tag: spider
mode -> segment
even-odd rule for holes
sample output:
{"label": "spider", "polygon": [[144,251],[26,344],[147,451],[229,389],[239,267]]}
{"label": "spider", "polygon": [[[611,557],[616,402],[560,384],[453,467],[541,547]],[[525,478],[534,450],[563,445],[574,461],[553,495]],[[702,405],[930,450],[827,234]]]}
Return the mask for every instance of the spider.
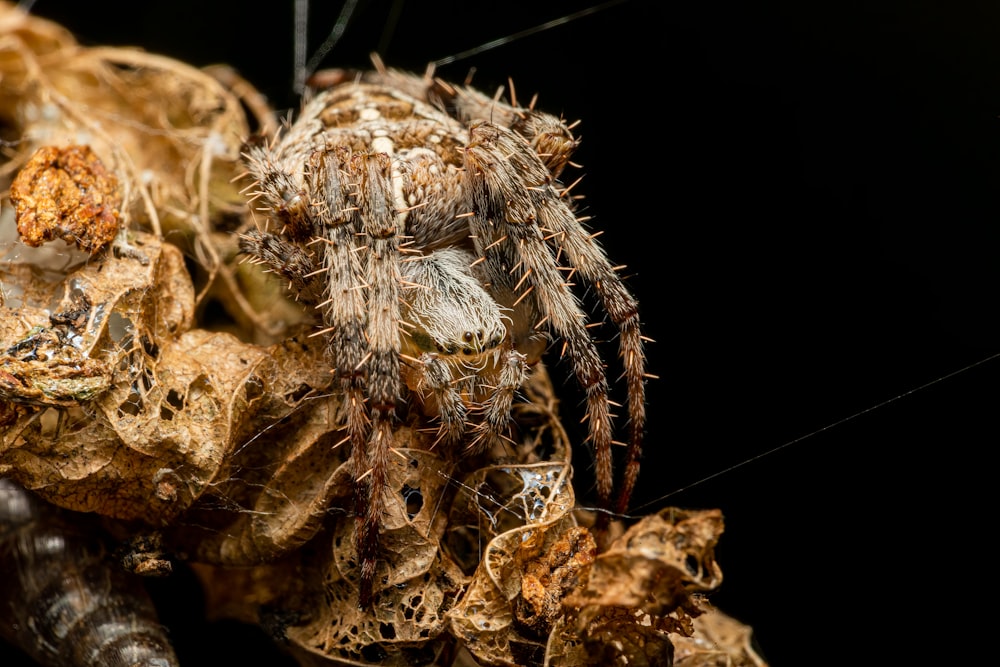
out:
{"label": "spider", "polygon": [[[331,71],[323,77],[330,86],[305,103],[298,119],[274,141],[250,142],[245,153],[254,197],[278,231],[256,228],[241,234],[240,251],[287,279],[297,298],[318,309],[336,387],[344,393],[346,440],[350,445],[357,519],[355,540],[360,562],[360,605],[367,606],[372,598],[387,461],[393,442],[393,427],[412,397],[437,414],[441,439],[479,452],[502,440],[513,396],[552,337],[561,338],[576,379],[585,392],[589,442],[594,447],[598,497],[604,507],[625,511],[637,476],[645,418],[645,360],[637,304],[598,243],[574,214],[569,191],[557,181],[578,143],[567,125],[554,116],[487,97],[474,89],[388,69],[376,59],[373,72]],[[577,276],[592,286],[617,330],[628,401],[628,435],[622,484],[613,502],[612,429],[606,372],[571,281]]]}

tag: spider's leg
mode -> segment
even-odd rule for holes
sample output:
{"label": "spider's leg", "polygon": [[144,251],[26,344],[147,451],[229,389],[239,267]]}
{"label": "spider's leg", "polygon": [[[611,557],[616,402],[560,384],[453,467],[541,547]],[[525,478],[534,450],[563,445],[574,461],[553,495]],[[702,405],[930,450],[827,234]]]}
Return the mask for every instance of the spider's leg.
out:
{"label": "spider's leg", "polygon": [[488,387],[489,395],[481,405],[481,420],[476,427],[476,434],[467,449],[478,452],[483,451],[503,442],[511,421],[510,417],[512,405],[517,391],[523,384],[528,374],[528,368],[525,355],[513,350],[508,350],[504,355],[498,372],[496,386]]}
{"label": "spider's leg", "polygon": [[[366,398],[366,358],[369,342],[365,324],[368,316],[365,303],[366,267],[357,250],[355,241],[363,225],[356,208],[349,204],[343,181],[343,169],[350,168],[347,149],[332,149],[306,141],[312,135],[294,136],[298,126],[272,151],[258,145],[248,151],[248,165],[257,178],[259,193],[269,204],[276,217],[284,222],[283,233],[311,249],[294,255],[294,245],[277,237],[256,232],[246,234],[240,243],[257,258],[272,265],[290,280],[318,282],[325,286],[316,308],[322,313],[323,328],[335,383],[342,394],[347,436],[355,472],[355,501],[359,522],[358,537],[359,557],[367,570],[362,572],[360,601],[366,605],[370,602],[374,571],[374,554],[377,549],[377,519],[380,512],[380,494],[372,494],[372,481],[363,474],[369,467],[368,457],[370,426]],[[306,257],[318,257],[309,273],[286,275],[279,261],[285,256],[296,256],[304,266]],[[312,193],[321,193],[321,198],[309,201],[305,184]],[[301,181],[291,177],[291,173],[297,173]]]}
{"label": "spider's leg", "polygon": [[255,143],[249,147],[246,156],[249,170],[256,177],[250,194],[263,200],[267,214],[281,222],[283,227],[280,234],[254,228],[239,235],[240,251],[247,254],[253,262],[266,265],[273,271],[287,280],[295,295],[307,301],[315,295],[316,285],[322,282],[314,278],[317,261],[314,254],[297,243],[311,236],[317,226],[304,189],[287,171],[289,161],[273,157],[266,145]]}
{"label": "spider's leg", "polygon": [[470,219],[470,225],[487,274],[495,285],[516,295],[515,308],[526,302],[535,304],[546,326],[563,339],[578,382],[586,393],[589,437],[595,452],[598,496],[602,504],[609,507],[613,485],[611,417],[608,404],[608,385],[602,360],[584,324],[586,319],[579,302],[559,272],[556,259],[537,224],[539,202],[559,195],[550,183],[551,175],[523,138],[502,127],[481,122],[470,128],[470,140],[465,154],[466,188],[474,214]]}
{"label": "spider's leg", "polygon": [[347,158],[346,151],[318,151],[310,157],[306,176],[313,192],[324,193],[324,199],[313,203],[319,219],[317,252],[321,253],[326,288],[324,301],[317,306],[322,312],[329,354],[338,386],[342,393],[348,439],[352,452],[363,451],[367,444],[369,425],[365,400],[364,360],[367,349],[364,326],[366,316],[364,295],[362,288],[364,279],[362,263],[354,247],[356,222],[341,181],[341,167]]}
{"label": "spider's leg", "polygon": [[645,356],[636,299],[626,288],[598,242],[587,233],[564,202],[558,199],[546,199],[538,205],[539,221],[553,244],[565,253],[570,264],[579,276],[594,286],[606,312],[619,330],[619,352],[625,372],[629,422],[629,437],[622,483],[615,502],[615,511],[625,513],[638,475],[645,422]]}
{"label": "spider's leg", "polygon": [[315,257],[299,245],[291,242],[276,234],[266,232],[256,229],[251,229],[238,235],[240,252],[247,255],[252,263],[265,265],[272,271],[288,281],[290,289],[302,300],[309,302],[318,285],[314,277],[317,266]]}
{"label": "spider's leg", "polygon": [[416,375],[414,385],[418,392],[428,392],[433,396],[435,409],[439,419],[438,440],[450,445],[460,442],[465,432],[468,417],[466,407],[453,382],[450,365],[440,358],[438,354],[425,352],[411,365]]}
{"label": "spider's leg", "polygon": [[399,320],[399,215],[394,200],[391,161],[386,153],[354,154],[346,164],[352,180],[357,184],[356,203],[362,231],[366,284],[368,296],[366,334],[369,350],[364,366],[366,370],[371,430],[366,450],[352,452],[358,502],[357,547],[361,567],[360,606],[365,607],[371,604],[378,555],[379,529],[387,488],[388,456],[393,444],[397,402],[401,393]]}

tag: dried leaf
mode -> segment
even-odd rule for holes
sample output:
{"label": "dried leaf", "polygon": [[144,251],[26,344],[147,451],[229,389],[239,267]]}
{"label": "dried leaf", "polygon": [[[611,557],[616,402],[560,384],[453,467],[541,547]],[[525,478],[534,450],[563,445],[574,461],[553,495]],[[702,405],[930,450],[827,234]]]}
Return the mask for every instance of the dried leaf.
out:
{"label": "dried leaf", "polygon": [[[7,298],[0,330],[7,359],[30,352],[26,359],[17,358],[23,382],[55,399],[38,400],[34,390],[15,394],[5,391],[0,398],[33,405],[0,435],[0,470],[57,505],[80,511],[94,511],[119,519],[138,519],[159,526],[170,522],[192,503],[215,477],[253,400],[254,384],[272,363],[264,351],[225,334],[186,330],[193,320],[193,293],[181,256],[174,246],[163,245],[154,237],[137,233],[134,240],[143,257],[103,258],[76,269],[44,291],[37,283],[12,292],[21,298]],[[57,303],[58,313],[70,312],[81,294],[89,305],[72,334],[52,334],[66,351],[38,357],[24,342],[61,326],[44,317],[44,304]],[[65,376],[66,357],[79,358],[82,377]],[[99,368],[100,388],[82,393],[81,382],[92,380],[93,367]],[[16,270],[4,279],[8,284],[32,274]]]}
{"label": "dried leaf", "polygon": [[710,608],[707,612],[693,620],[694,631],[690,637],[674,637],[676,667],[766,667],[765,661],[757,653],[752,645],[752,628],[732,618],[715,608]]}
{"label": "dried leaf", "polygon": [[461,539],[473,544],[487,542],[473,580],[461,601],[449,614],[451,631],[482,664],[497,665],[540,663],[546,640],[531,627],[517,621],[517,609],[525,589],[523,579],[534,554],[543,553],[561,540],[567,531],[577,528],[571,512],[574,502],[569,463],[565,460],[559,462],[485,467],[469,476],[464,484],[475,493],[455,506],[449,524],[452,544]]}
{"label": "dried leaf", "polygon": [[722,515],[718,510],[690,511],[668,508],[658,513],[644,518],[630,528],[593,562],[583,584],[562,602],[568,614],[550,635],[545,664],[553,667],[608,664],[653,665],[672,664],[674,652],[671,636],[693,634],[693,618],[703,613],[702,601],[694,594],[713,589],[721,583],[721,572],[714,560],[714,548],[723,529]]}

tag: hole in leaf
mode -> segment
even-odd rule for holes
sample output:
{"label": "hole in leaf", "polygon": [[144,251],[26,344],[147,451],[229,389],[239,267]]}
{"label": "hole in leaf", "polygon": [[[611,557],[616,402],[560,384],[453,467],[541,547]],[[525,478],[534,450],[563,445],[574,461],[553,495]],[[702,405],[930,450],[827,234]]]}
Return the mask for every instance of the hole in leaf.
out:
{"label": "hole in leaf", "polygon": [[423,498],[422,493],[419,488],[411,487],[405,483],[400,491],[406,505],[407,516],[411,520],[421,511],[423,504]]}

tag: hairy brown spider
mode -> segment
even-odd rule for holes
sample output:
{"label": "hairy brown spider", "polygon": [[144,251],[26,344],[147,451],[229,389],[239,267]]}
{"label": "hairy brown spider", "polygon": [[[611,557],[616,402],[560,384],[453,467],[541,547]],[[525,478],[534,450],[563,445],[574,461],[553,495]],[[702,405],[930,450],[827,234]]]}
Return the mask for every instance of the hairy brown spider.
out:
{"label": "hairy brown spider", "polygon": [[297,121],[273,143],[249,145],[246,155],[255,193],[280,231],[253,230],[241,235],[241,251],[288,279],[298,298],[320,311],[336,385],[343,392],[357,506],[356,543],[361,566],[360,604],[371,603],[388,456],[393,446],[393,426],[410,397],[429,407],[440,417],[441,439],[481,450],[505,436],[511,402],[530,365],[538,361],[550,335],[561,339],[577,380],[586,393],[589,439],[595,449],[597,489],[602,504],[612,507],[612,424],[605,367],[587,328],[587,318],[570,283],[577,276],[593,287],[620,334],[620,350],[628,398],[628,442],[624,478],[613,507],[625,510],[637,476],[645,416],[645,359],[636,302],[598,243],[575,216],[568,192],[557,179],[578,144],[567,125],[553,116],[489,98],[473,89],[454,87],[435,79],[388,70],[376,61],[376,72],[326,74],[333,85],[306,103]]}

